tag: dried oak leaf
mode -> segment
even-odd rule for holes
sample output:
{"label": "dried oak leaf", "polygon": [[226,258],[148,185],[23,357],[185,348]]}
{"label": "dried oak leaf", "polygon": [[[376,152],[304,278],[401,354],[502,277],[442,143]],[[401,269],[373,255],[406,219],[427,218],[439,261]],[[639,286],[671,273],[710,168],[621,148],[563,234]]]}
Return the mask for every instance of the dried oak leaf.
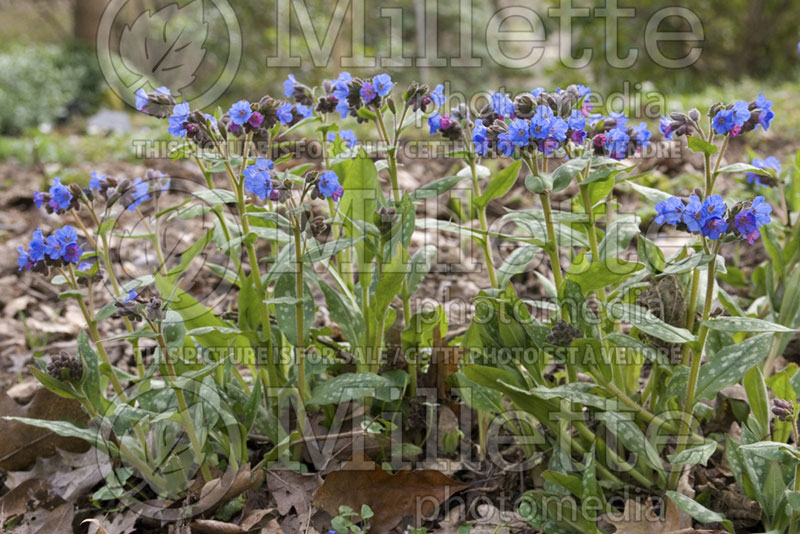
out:
{"label": "dried oak leaf", "polygon": [[397,525],[406,517],[412,517],[419,521],[417,514],[428,516],[453,494],[469,486],[433,470],[411,471],[401,471],[394,475],[381,470],[373,461],[355,458],[343,465],[341,470],[329,473],[323,484],[314,495],[313,505],[335,517],[340,506],[348,506],[354,510],[359,510],[364,503],[373,510],[374,515],[370,522],[371,530],[375,532],[387,532]]}
{"label": "dried oak leaf", "polygon": [[[90,446],[84,441],[77,438],[65,438],[45,429],[31,426],[20,422],[0,419],[0,434],[3,438],[0,442],[0,468],[12,471],[24,469],[35,462],[39,456],[52,456],[58,448],[72,452],[85,452]],[[0,416],[17,416],[37,419],[54,420],[65,420],[83,425],[88,419],[77,401],[60,397],[44,388],[39,388],[27,405],[19,405],[4,393],[0,393]]]}

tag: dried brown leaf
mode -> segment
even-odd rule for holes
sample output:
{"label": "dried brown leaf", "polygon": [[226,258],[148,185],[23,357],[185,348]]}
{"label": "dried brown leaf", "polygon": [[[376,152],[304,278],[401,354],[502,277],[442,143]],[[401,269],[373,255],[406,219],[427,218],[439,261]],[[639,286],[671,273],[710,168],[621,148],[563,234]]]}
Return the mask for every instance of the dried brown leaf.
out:
{"label": "dried brown leaf", "polygon": [[453,479],[438,471],[429,470],[417,471],[401,471],[393,476],[380,469],[374,462],[354,459],[345,464],[341,470],[328,474],[323,484],[315,494],[313,500],[314,506],[336,516],[340,506],[348,506],[357,512],[365,503],[373,510],[374,516],[370,521],[371,528],[376,532],[387,532],[398,524],[406,517],[416,518],[418,513],[428,516],[443,502],[453,494],[469,486]]}

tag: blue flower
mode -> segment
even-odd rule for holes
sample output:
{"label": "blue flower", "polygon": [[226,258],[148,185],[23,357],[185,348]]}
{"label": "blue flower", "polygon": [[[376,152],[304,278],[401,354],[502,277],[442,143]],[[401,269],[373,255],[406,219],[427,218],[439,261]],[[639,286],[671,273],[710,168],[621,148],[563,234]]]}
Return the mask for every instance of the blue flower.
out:
{"label": "blue flower", "polygon": [[584,115],[578,110],[572,110],[567,120],[567,122],[569,129],[574,131],[585,130],[586,125],[586,121]]}
{"label": "blue flower", "polygon": [[585,85],[577,84],[576,87],[578,91],[580,99],[581,98],[585,98],[591,94],[591,89]]}
{"label": "blue flower", "polygon": [[441,129],[441,117],[438,112],[435,112],[429,116],[428,121],[429,129],[429,133],[432,135]]}
{"label": "blue flower", "polygon": [[348,148],[351,148],[358,144],[358,140],[355,134],[352,130],[346,129],[344,130],[340,130],[339,135],[340,137],[345,143]]}
{"label": "blue flower", "polygon": [[474,128],[472,130],[472,140],[474,144],[476,153],[480,155],[485,156],[487,152],[488,148],[487,134],[488,130],[483,124],[483,120],[479,119],[475,122]]}
{"label": "blue flower", "polygon": [[508,136],[509,139],[514,146],[523,147],[527,146],[530,141],[529,124],[524,119],[516,119],[509,124]]}
{"label": "blue flower", "polygon": [[660,128],[659,126],[660,131],[664,136],[665,140],[671,140],[673,135],[673,130],[672,132],[671,125],[672,121],[666,117],[662,117],[660,120]]}
{"label": "blue flower", "polygon": [[515,148],[510,136],[508,132],[504,132],[498,135],[497,149],[507,157],[511,156],[513,153]]}
{"label": "blue flower", "polygon": [[330,170],[323,173],[319,178],[318,187],[320,193],[327,198],[331,198],[335,201],[338,201],[341,197],[343,193],[343,188],[339,183],[337,174],[333,171]]}
{"label": "blue flower", "polygon": [[284,90],[284,96],[288,98],[292,97],[296,83],[295,75],[289,74],[287,80],[283,82]]}
{"label": "blue flower", "polygon": [[490,101],[491,107],[495,114],[499,115],[501,118],[510,117],[514,111],[514,105],[508,95],[497,92],[495,92],[491,97]]}
{"label": "blue flower", "polygon": [[46,200],[45,196],[42,192],[36,191],[35,191],[33,195],[33,201],[36,208],[39,209],[44,205]]}
{"label": "blue flower", "polygon": [[[44,249],[45,253],[53,260],[65,259],[65,253],[68,245],[77,245],[77,233],[72,226],[67,225],[55,231],[55,232],[47,238]],[[75,247],[70,247],[70,253],[71,257],[75,251]],[[73,261],[72,258],[66,261]],[[78,258],[81,256],[79,252]],[[73,260],[78,261],[77,258]]]}
{"label": "blue flower", "polygon": [[620,160],[626,157],[629,143],[630,143],[630,137],[625,129],[620,127],[610,129],[607,135],[605,148],[607,149],[611,158]]}
{"label": "blue flower", "polygon": [[291,104],[285,103],[280,106],[277,111],[277,116],[280,122],[285,125],[291,123],[293,119],[293,115],[292,111],[293,107]]}
{"label": "blue flower", "polygon": [[370,82],[366,81],[368,82],[364,82],[359,92],[360,95],[364,102],[368,103],[375,99],[377,94],[375,86]]}
{"label": "blue flower", "polygon": [[384,74],[379,74],[374,77],[373,80],[374,87],[377,93],[381,97],[385,97],[390,94],[393,88],[394,84],[389,74],[383,73]]}
{"label": "blue flower", "polygon": [[566,140],[566,136],[569,129],[568,123],[560,117],[555,117],[551,122],[550,127],[550,131],[549,133],[552,138],[559,142],[562,142]]}
{"label": "blue flower", "polygon": [[30,259],[24,248],[21,246],[17,246],[18,254],[18,270],[29,270],[33,267],[33,263]]}
{"label": "blue flower", "polygon": [[240,100],[232,105],[228,112],[229,117],[233,123],[240,127],[247,123],[252,114],[251,104],[246,100]]}
{"label": "blue flower", "polygon": [[770,214],[772,213],[772,208],[769,204],[765,202],[765,198],[762,196],[757,196],[753,201],[750,211],[755,215],[757,224],[761,226],[768,224],[771,222]]}
{"label": "blue flower", "polygon": [[94,264],[90,262],[83,262],[78,264],[77,269],[78,271],[86,273],[92,268]]}
{"label": "blue flower", "polygon": [[125,304],[126,303],[137,300],[139,296],[135,289],[130,289],[127,295],[124,299]]}
{"label": "blue flower", "polygon": [[705,221],[702,203],[697,195],[690,195],[688,204],[684,207],[683,214],[683,220],[690,232],[700,232]]}
{"label": "blue flower", "polygon": [[537,98],[545,91],[544,88],[539,87],[530,91],[530,93],[535,97],[533,98]]}
{"label": "blue flower", "polygon": [[751,114],[749,110],[749,105],[746,101],[739,100],[734,103],[732,110],[734,114],[734,121],[736,126],[741,128],[750,118]]}
{"label": "blue flower", "polygon": [[67,262],[72,263],[76,263],[79,261],[83,251],[81,247],[75,242],[70,242],[65,245],[63,250],[62,259]]}
{"label": "blue flower", "polygon": [[262,200],[268,198],[272,190],[271,172],[274,168],[274,164],[272,160],[262,158],[258,158],[254,164],[247,167],[244,171],[245,178],[244,185],[247,192],[255,195]]}
{"label": "blue flower", "polygon": [[92,171],[91,178],[89,184],[90,189],[95,190],[99,190],[102,184],[109,176],[104,174],[102,175],[96,171]]}
{"label": "blue flower", "polygon": [[144,202],[150,199],[148,183],[143,181],[140,177],[136,177],[130,187],[127,192],[126,190],[125,196],[130,195],[131,200],[127,207],[127,211],[135,211]]}
{"label": "blue flower", "polygon": [[335,110],[339,113],[341,118],[344,119],[349,115],[350,110],[346,99],[338,100]]}
{"label": "blue flower", "polygon": [[[752,165],[760,169],[771,170],[777,175],[781,169],[780,161],[775,156],[770,156],[762,160],[759,158],[753,158]],[[764,175],[760,175],[754,172],[749,172],[746,174],[747,182],[751,184],[753,183],[757,186],[762,187],[768,187],[768,185],[761,182],[760,179]]]}
{"label": "blue flower", "polygon": [[642,148],[645,148],[649,145],[652,134],[647,128],[646,122],[642,122],[638,127],[632,127],[632,133],[637,145]]}
{"label": "blue flower", "polygon": [[707,237],[712,240],[717,240],[728,230],[728,224],[724,219],[717,217],[711,217],[704,224],[701,232],[703,236]]}
{"label": "blue flower", "polygon": [[702,205],[705,220],[712,218],[720,218],[724,217],[727,207],[723,198],[719,195],[709,195],[704,201]]}
{"label": "blue flower", "polygon": [[329,132],[326,134],[326,138],[327,142],[332,143],[336,140],[337,136],[338,135],[334,132]]}
{"label": "blue flower", "polygon": [[732,130],[735,126],[735,118],[733,110],[719,110],[712,120],[712,126],[717,134],[726,134]]}
{"label": "blue flower", "polygon": [[33,233],[33,237],[28,246],[28,255],[33,263],[43,260],[45,256],[45,242],[41,228],[37,230]]}
{"label": "blue flower", "polygon": [[759,110],[758,125],[762,126],[766,132],[768,129],[775,115],[772,109],[773,103],[764,96],[763,93],[759,93],[758,97],[755,101],[755,105]]}
{"label": "blue flower", "polygon": [[175,137],[185,137],[187,132],[184,126],[184,124],[188,119],[190,108],[188,103],[184,102],[175,106],[173,109],[173,113],[168,120],[169,124],[168,128],[168,132]]}
{"label": "blue flower", "polygon": [[135,104],[137,111],[142,111],[145,106],[149,103],[149,98],[146,92],[142,87],[135,92],[136,99]]}
{"label": "blue flower", "polygon": [[296,104],[295,108],[298,114],[302,116],[305,119],[310,118],[312,115],[312,110],[310,107],[300,104]]}
{"label": "blue flower", "polygon": [[350,93],[349,83],[352,79],[349,73],[341,73],[334,85],[334,88],[332,94],[339,102],[346,101]]}
{"label": "blue flower", "polygon": [[547,106],[539,105],[530,121],[530,135],[532,138],[537,140],[546,138],[550,132],[551,128],[551,123],[554,117],[551,109]]}
{"label": "blue flower", "polygon": [[69,189],[61,184],[59,178],[55,178],[53,184],[49,190],[50,197],[49,204],[51,208],[56,211],[68,209],[71,203],[73,197]]}
{"label": "blue flower", "polygon": [[664,200],[660,201],[656,203],[655,207],[657,214],[655,222],[660,225],[666,224],[675,225],[679,224],[682,218],[684,207],[683,201],[679,198],[674,196]]}
{"label": "blue flower", "polygon": [[444,87],[441,83],[435,87],[435,88],[430,94],[431,101],[438,107],[440,108],[444,106],[446,102],[446,98],[443,92]]}

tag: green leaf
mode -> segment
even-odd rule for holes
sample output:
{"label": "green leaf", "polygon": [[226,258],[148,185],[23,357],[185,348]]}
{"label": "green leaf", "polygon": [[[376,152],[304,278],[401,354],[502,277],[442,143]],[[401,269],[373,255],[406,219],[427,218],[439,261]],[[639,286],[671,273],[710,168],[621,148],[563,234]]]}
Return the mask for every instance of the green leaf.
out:
{"label": "green leaf", "polygon": [[759,363],[766,357],[770,347],[772,336],[768,333],[747,339],[741,343],[726,347],[719,351],[712,360],[701,367],[695,396],[695,400],[712,397],[721,390],[726,387],[734,384],[740,380],[750,368]]}
{"label": "green leaf", "polygon": [[38,381],[49,390],[58,395],[64,398],[81,400],[83,397],[80,393],[74,390],[71,385],[55,378],[47,373],[33,366],[29,366],[29,369]]}
{"label": "green leaf", "polygon": [[715,154],[718,150],[717,146],[704,140],[700,138],[691,136],[687,136],[688,146],[693,152],[701,152],[705,154],[710,155]]}
{"label": "green leaf", "polygon": [[383,266],[381,275],[378,279],[374,295],[371,304],[371,308],[376,312],[377,316],[382,318],[386,310],[400,289],[402,282],[409,268],[409,261],[408,252],[403,248],[399,246],[399,252],[394,255],[389,263]]}
{"label": "green leaf", "polygon": [[712,260],[714,256],[710,254],[694,254],[676,262],[668,264],[661,274],[663,276],[674,274],[680,274],[692,271],[700,266],[707,265]]}
{"label": "green leaf", "polygon": [[523,161],[518,160],[499,172],[493,177],[489,181],[488,185],[482,195],[474,200],[474,204],[480,209],[486,206],[492,200],[503,196],[509,191],[516,181]]}
{"label": "green leaf", "polygon": [[795,330],[772,322],[755,318],[726,316],[703,321],[703,324],[710,329],[733,333],[740,332],[793,332]]}
{"label": "green leaf", "polygon": [[552,176],[548,173],[540,173],[535,175],[531,174],[527,175],[524,181],[526,189],[532,193],[539,194],[551,191],[553,187],[553,183]]}
{"label": "green leaf", "polygon": [[344,250],[353,246],[364,238],[363,236],[352,238],[343,238],[323,243],[319,243],[308,249],[302,259],[305,262],[315,262],[324,260],[333,256]]}
{"label": "green leaf", "polygon": [[581,157],[568,160],[557,168],[552,173],[552,191],[557,192],[566,188],[579,173],[583,172],[592,159],[581,155]]}
{"label": "green leaf", "polygon": [[724,515],[706,508],[689,497],[674,491],[667,491],[666,494],[675,504],[679,509],[686,513],[697,521],[703,523],[720,523],[730,534],[734,534],[733,525],[731,521],[726,519]]}
{"label": "green leaf", "polygon": [[579,284],[583,292],[586,293],[619,283],[645,267],[642,263],[626,261],[618,258],[589,262],[582,256],[579,260],[571,264],[567,271],[566,278]]}
{"label": "green leaf", "polygon": [[413,295],[419,285],[430,270],[438,252],[436,247],[432,245],[427,245],[419,250],[411,257],[409,269],[406,277],[408,294]]}
{"label": "green leaf", "polygon": [[666,265],[664,254],[660,247],[643,235],[637,236],[637,250],[639,259],[644,262],[650,272],[656,274],[660,273],[665,269]]}
{"label": "green leaf", "polygon": [[664,322],[648,310],[637,305],[618,303],[613,303],[609,305],[609,312],[611,316],[623,322],[631,324],[635,326],[640,330],[645,333],[671,343],[684,343],[694,341],[695,337],[688,330],[670,325]]}
{"label": "green leaf", "polygon": [[740,162],[729,165],[722,168],[717,171],[716,174],[729,173],[739,173],[743,172],[752,173],[765,176],[775,176],[775,174],[772,170],[759,168],[752,165]]}
{"label": "green leaf", "polygon": [[17,421],[32,426],[49,430],[63,437],[73,437],[82,439],[90,444],[97,449],[107,454],[111,451],[116,451],[116,446],[112,442],[105,440],[101,431],[79,427],[67,421],[57,421],[34,419],[22,417],[5,416],[3,419],[11,421]]}
{"label": "green leaf", "polygon": [[615,221],[606,229],[606,233],[598,249],[599,260],[605,260],[616,257],[627,248],[632,240],[639,232],[638,219],[634,219],[629,218]]}
{"label": "green leaf", "polygon": [[390,386],[388,379],[367,371],[362,373],[347,373],[339,375],[320,384],[313,391],[308,403],[315,405],[338,404],[373,396],[378,388]]}
{"label": "green leaf", "polygon": [[514,275],[525,272],[529,264],[543,249],[534,245],[524,245],[513,250],[497,270],[497,276],[498,286],[501,288],[505,287]]}
{"label": "green leaf", "polygon": [[412,201],[417,201],[438,196],[452,189],[466,177],[462,176],[456,175],[454,176],[449,176],[435,180],[426,184],[412,192],[410,196],[411,196]]}
{"label": "green leaf", "polygon": [[455,380],[457,385],[455,391],[464,403],[469,408],[485,413],[503,413],[504,409],[503,404],[503,395],[498,391],[481,385],[471,380],[465,376],[463,372],[459,371],[452,375]]}
{"label": "green leaf", "polygon": [[708,440],[702,445],[686,449],[677,454],[668,455],[668,458],[671,463],[675,465],[692,465],[701,464],[705,466],[707,465],[708,460],[716,450],[717,444],[714,440]]}
{"label": "green leaf", "polygon": [[[342,184],[344,191],[339,207],[341,214],[345,216],[345,227],[350,237],[357,237],[362,233],[352,221],[372,222],[380,194],[379,189],[378,173],[374,163],[362,148],[356,157],[336,165],[334,170],[342,177]],[[366,249],[366,243],[362,241],[356,244],[359,259],[363,263],[369,261]]]}
{"label": "green leaf", "polygon": [[769,399],[763,374],[760,366],[756,365],[745,373],[743,379],[743,383],[752,414],[760,427],[759,429],[752,429],[758,431],[757,434],[762,437],[766,437],[769,432]]}
{"label": "green leaf", "polygon": [[176,276],[181,274],[187,270],[192,261],[198,254],[204,250],[213,237],[213,230],[208,230],[200,239],[196,241],[185,251],[181,255],[181,260],[179,265],[169,271],[168,276]]}
{"label": "green leaf", "polygon": [[236,204],[237,200],[236,195],[231,191],[224,189],[203,189],[192,193],[193,195],[212,206],[223,204]]}
{"label": "green leaf", "polygon": [[81,386],[84,393],[94,408],[99,413],[104,413],[105,408],[104,403],[103,392],[101,388],[99,359],[97,354],[90,344],[88,334],[82,329],[78,335],[78,353],[84,365],[85,375]]}
{"label": "green leaf", "polygon": [[632,452],[639,454],[644,461],[654,469],[660,472],[664,473],[661,457],[651,441],[639,428],[632,415],[614,411],[598,412],[595,417],[604,423],[609,432],[613,433],[619,442]]}
{"label": "green leaf", "polygon": [[365,331],[366,327],[364,317],[360,309],[346,296],[323,281],[320,281],[320,288],[324,294],[331,318],[335,323],[339,325],[344,335],[346,340],[354,346],[358,346],[364,342]]}
{"label": "green leaf", "polygon": [[671,195],[664,191],[644,186],[631,182],[630,184],[633,189],[641,194],[648,200],[653,204],[671,197]]}

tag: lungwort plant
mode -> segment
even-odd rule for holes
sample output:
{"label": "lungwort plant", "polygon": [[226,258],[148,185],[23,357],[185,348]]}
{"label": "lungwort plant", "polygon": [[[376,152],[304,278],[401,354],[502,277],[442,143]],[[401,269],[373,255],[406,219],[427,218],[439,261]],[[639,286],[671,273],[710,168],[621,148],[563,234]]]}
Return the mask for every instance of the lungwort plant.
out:
{"label": "lungwort plant", "polygon": [[[675,492],[683,473],[722,451],[744,493],[761,503],[765,528],[797,532],[800,483],[794,404],[800,385],[796,366],[772,375],[774,362],[798,324],[797,203],[794,183],[770,164],[722,164],[732,139],[768,129],[774,114],[767,98],[712,105],[704,119],[696,109],[662,119],[660,133],[701,156],[704,174],[693,189],[675,195],[640,185],[630,158],[653,147],[650,130],[620,114],[593,114],[590,89],[577,84],[551,93],[538,89],[514,97],[495,92],[479,110],[462,104],[449,110],[442,86],[412,85],[400,96],[387,73],[363,80],[344,73],[313,89],[289,77],[282,100],[268,96],[211,115],[176,101],[167,88],[137,93],[137,110],[167,120],[169,133],[179,140],[170,157],[195,160],[201,176],[177,203],[169,178],[153,170],[136,180],[94,174],[87,189],[55,181],[48,192],[35,194],[35,204],[61,216],[66,225],[46,234],[40,229],[20,252],[20,270],[37,272],[63,288],[62,298],[75,300],[87,321],[76,352],[31,370],[48,389],[82,403],[90,425],[24,420],[66,435],[79,436],[124,462],[103,496],[141,498],[148,492],[179,498],[188,490],[187,478],[254,464],[254,471],[279,461],[296,467],[312,413],[332,427],[337,404],[355,401],[365,409],[364,431],[388,436],[414,413],[419,378],[432,371],[431,352],[449,343],[461,353],[457,370],[445,378],[478,415],[477,448],[481,458],[489,456],[488,431],[492,419],[518,438],[527,460],[515,468],[544,476],[544,487],[527,491],[518,512],[533,526],[549,532],[598,532],[597,518],[612,509],[608,498],[636,489],[654,496],[668,495],[679,508],[701,522],[731,523],[702,504]],[[449,334],[444,308],[422,309],[412,298],[438,255],[435,246],[411,247],[416,229],[457,234],[477,243],[488,281],[475,300],[473,319],[466,330]],[[407,192],[400,187],[398,156],[406,129],[426,122],[430,134],[444,138],[461,170]],[[741,383],[749,402],[734,413],[743,430],[740,442],[701,431],[723,389]],[[222,306],[207,308],[202,295],[184,290],[201,257],[221,258],[204,266],[232,290]],[[725,259],[744,253],[763,242],[772,260],[754,271],[755,294],[738,298],[725,290],[745,275]],[[418,204],[459,187],[467,186],[461,221],[417,217]],[[156,255],[150,272],[130,278],[111,252],[121,240],[139,242]],[[179,255],[166,254],[161,229],[177,223],[209,221],[200,236]],[[489,220],[487,206],[509,192],[521,178],[537,207],[507,211],[499,220]],[[760,183],[778,183],[777,195],[737,191],[720,195],[720,177],[745,174]],[[537,258],[546,259],[535,272],[545,299],[518,293],[511,281]],[[621,211],[618,194],[639,193],[655,214],[648,232],[641,216]],[[110,360],[108,344],[127,342],[135,365],[122,370]],[[384,451],[387,460],[421,451],[428,433]],[[120,321],[127,333],[111,340],[100,335],[104,321]],[[374,129],[377,145],[358,141],[351,125]],[[316,321],[322,302],[338,332]],[[553,196],[571,187],[573,200],[554,206]],[[299,148],[318,146],[320,158],[305,160]],[[288,406],[296,407],[296,419],[280,417]],[[500,262],[498,250],[514,250]],[[770,409],[770,392],[781,401]]]}

